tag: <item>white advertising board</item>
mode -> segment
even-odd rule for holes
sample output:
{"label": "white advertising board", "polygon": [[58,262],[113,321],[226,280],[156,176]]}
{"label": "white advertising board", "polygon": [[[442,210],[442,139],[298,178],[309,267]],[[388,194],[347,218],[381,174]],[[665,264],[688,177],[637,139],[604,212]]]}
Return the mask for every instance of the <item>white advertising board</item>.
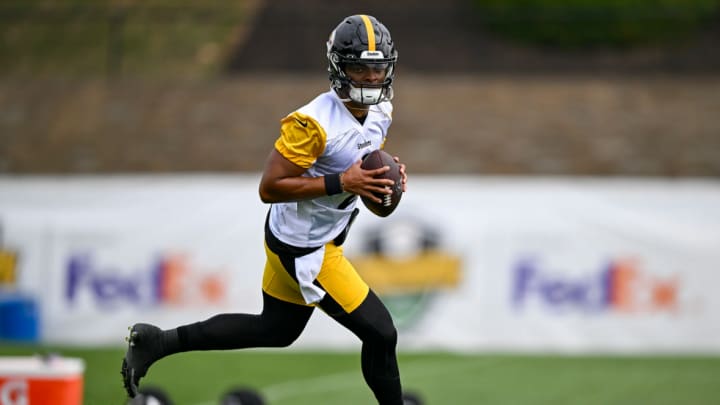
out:
{"label": "white advertising board", "polygon": [[[346,244],[346,253],[394,313],[403,348],[487,351],[626,352],[720,352],[720,296],[715,292],[720,281],[720,182],[712,180],[464,177],[414,177],[397,211],[384,220],[363,209]],[[0,203],[1,249],[17,254],[15,288],[33,295],[40,304],[42,339],[48,343],[90,345],[122,344],[128,325],[142,320],[166,328],[194,322],[222,312],[260,312],[261,306],[260,285],[264,263],[263,225],[267,208],[257,197],[258,175],[184,176],[42,177],[0,177]],[[295,348],[344,348],[358,346],[357,339],[318,310]]]}

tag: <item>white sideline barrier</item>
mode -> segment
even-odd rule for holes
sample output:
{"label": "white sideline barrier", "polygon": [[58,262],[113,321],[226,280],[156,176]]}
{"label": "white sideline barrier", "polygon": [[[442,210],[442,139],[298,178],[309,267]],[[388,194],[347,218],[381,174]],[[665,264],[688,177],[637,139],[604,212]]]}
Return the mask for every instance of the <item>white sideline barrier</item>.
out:
{"label": "white sideline barrier", "polygon": [[[384,295],[398,322],[401,347],[422,349],[584,352],[720,352],[720,243],[720,182],[713,180],[475,177],[413,177],[396,213],[383,220],[363,209],[346,244],[346,255],[359,260],[368,254],[366,247],[381,224],[387,237],[378,242],[396,263],[420,263],[417,240],[432,238],[436,250],[457,260],[459,279],[436,286],[427,281]],[[262,231],[267,207],[257,198],[258,175],[181,175],[175,176],[51,177],[0,176],[0,218],[2,251],[16,253],[16,288],[34,295],[40,302],[42,339],[47,343],[92,345],[123,344],[127,326],[138,321],[152,322],[166,328],[200,320],[220,312],[258,312],[261,308],[260,286],[264,261]],[[317,310],[296,348],[346,348],[360,345],[355,338]]]}

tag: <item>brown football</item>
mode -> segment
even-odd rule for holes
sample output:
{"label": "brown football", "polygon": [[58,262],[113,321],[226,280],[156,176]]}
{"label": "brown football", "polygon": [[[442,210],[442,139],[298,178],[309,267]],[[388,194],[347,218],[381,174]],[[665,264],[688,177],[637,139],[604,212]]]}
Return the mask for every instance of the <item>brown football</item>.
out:
{"label": "brown football", "polygon": [[366,170],[377,169],[387,165],[391,169],[377,178],[392,179],[395,183],[392,187],[392,194],[377,194],[375,195],[383,201],[381,203],[377,203],[366,197],[362,197],[363,204],[373,213],[381,217],[386,217],[394,211],[400,202],[402,195],[402,177],[400,171],[400,165],[396,163],[391,155],[382,150],[375,150],[364,157],[360,167]]}

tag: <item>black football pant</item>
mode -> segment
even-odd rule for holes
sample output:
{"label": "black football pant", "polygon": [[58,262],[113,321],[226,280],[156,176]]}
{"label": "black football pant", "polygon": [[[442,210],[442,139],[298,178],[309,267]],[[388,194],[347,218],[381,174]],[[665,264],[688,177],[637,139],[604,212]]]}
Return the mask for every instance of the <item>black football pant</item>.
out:
{"label": "black football pant", "polygon": [[[180,352],[198,350],[223,350],[262,347],[285,347],[293,343],[301,334],[310,318],[314,308],[290,303],[275,298],[263,292],[264,309],[259,315],[243,314],[219,314],[206,320],[177,328],[177,343],[169,342],[165,345],[168,351],[165,355]],[[402,405],[401,388],[396,353],[397,333],[388,310],[371,289],[368,295],[361,305],[349,314],[327,294],[319,306],[329,315],[361,339],[362,343],[361,363],[363,376],[381,405]]]}

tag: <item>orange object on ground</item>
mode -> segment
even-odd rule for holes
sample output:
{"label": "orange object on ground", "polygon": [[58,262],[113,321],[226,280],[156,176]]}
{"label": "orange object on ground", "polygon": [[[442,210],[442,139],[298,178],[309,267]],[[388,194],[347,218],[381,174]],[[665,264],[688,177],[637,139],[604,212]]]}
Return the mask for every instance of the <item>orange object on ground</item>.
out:
{"label": "orange object on ground", "polygon": [[0,357],[0,405],[83,405],[83,375],[85,366],[82,359],[57,357],[28,356],[26,357]]}

